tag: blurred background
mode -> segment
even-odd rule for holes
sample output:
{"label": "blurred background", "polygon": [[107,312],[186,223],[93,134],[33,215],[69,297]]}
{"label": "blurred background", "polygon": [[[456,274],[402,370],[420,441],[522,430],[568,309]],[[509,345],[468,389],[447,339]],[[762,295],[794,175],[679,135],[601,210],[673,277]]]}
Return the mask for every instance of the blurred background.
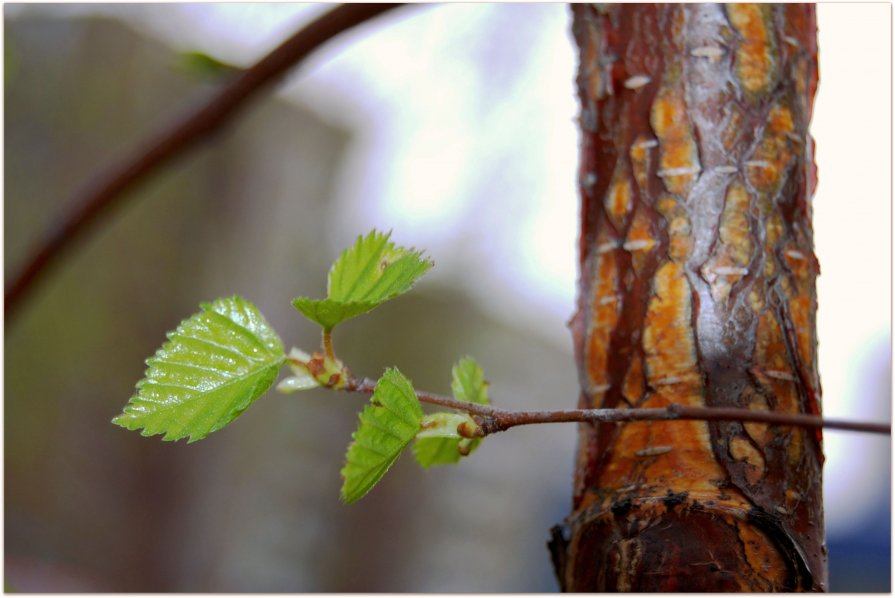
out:
{"label": "blurred background", "polygon": [[[205,301],[238,292],[255,302],[289,346],[316,349],[319,335],[288,304],[295,295],[323,296],[327,269],[338,252],[371,228],[393,229],[396,242],[424,248],[437,265],[414,292],[336,331],[336,348],[355,371],[373,376],[395,363],[421,388],[448,393],[451,364],[467,352],[481,361],[497,404],[515,408],[574,407],[579,392],[566,322],[573,310],[577,241],[575,57],[566,5],[459,4],[409,6],[370,23],[326,46],[213,140],[154,177],[49,276],[5,330],[4,405],[4,578],[8,591],[348,592],[536,592],[557,590],[545,544],[549,528],[569,511],[575,434],[572,426],[521,428],[488,442],[461,467],[423,471],[405,456],[369,496],[349,508],[338,503],[339,469],[363,399],[317,391],[288,397],[270,392],[228,428],[193,446],[144,438],[108,423],[121,410],[165,333]],[[327,5],[233,4],[4,5],[5,158],[4,261],[7,278],[17,268],[72,191],[151,132],[212,93],[229,69],[204,67],[186,57],[199,51],[235,67],[247,67]],[[820,359],[826,416],[891,420],[891,8],[887,5],[820,4],[818,8],[821,80],[813,123],[820,182],[815,202],[815,241],[823,275],[818,280]],[[889,438],[827,431],[825,494],[832,591],[889,591],[891,557],[891,446]]]}

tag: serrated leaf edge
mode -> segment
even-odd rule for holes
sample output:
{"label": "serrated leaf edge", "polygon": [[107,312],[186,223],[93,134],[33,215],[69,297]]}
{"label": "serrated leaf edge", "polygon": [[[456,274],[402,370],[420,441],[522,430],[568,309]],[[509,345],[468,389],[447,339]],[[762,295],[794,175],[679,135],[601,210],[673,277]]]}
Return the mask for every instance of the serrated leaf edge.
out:
{"label": "serrated leaf edge", "polygon": [[[286,357],[279,337],[254,304],[237,294],[210,302],[199,303],[201,311],[181,320],[176,329],[165,334],[167,341],[151,356],[143,362],[148,366],[143,376],[135,385],[137,392],[130,396],[121,413],[112,419],[111,423],[132,431],[140,430],[142,436],[153,436],[163,434],[162,441],[174,441],[189,437],[188,444],[200,440],[231,423],[272,386],[276,379],[276,373],[285,361]],[[248,381],[254,377],[260,378],[246,395],[252,397],[236,405],[225,414],[229,420],[222,424],[218,422],[206,432],[199,434],[188,433],[174,436],[167,430],[147,431],[147,424],[139,422],[139,418],[146,417],[146,406],[132,403],[134,399],[155,405],[152,413],[164,413],[181,406],[189,401],[198,400],[205,391],[186,385],[161,384],[147,378],[152,368],[166,365],[186,366],[222,374],[226,381],[212,390],[218,392],[234,384]],[[181,337],[212,346],[219,350],[226,351],[252,364],[264,364],[260,369],[229,377],[230,372],[193,364],[166,361],[158,354],[173,346]],[[191,323],[198,315],[215,314],[242,336],[247,336],[249,340],[269,357],[277,358],[272,360],[242,353],[220,343],[180,332],[181,328]],[[270,346],[255,332],[214,309],[215,304],[227,301],[237,303],[240,310],[246,305],[250,306],[271,334],[264,336],[274,341],[274,347]],[[164,404],[139,395],[143,388],[165,386],[177,387],[201,393],[187,401]],[[264,388],[257,390],[259,383],[269,376],[270,381]]]}
{"label": "serrated leaf edge", "polygon": [[[330,331],[338,324],[368,312],[388,301],[408,292],[423,275],[434,265],[431,259],[426,258],[423,251],[419,251],[412,247],[402,247],[390,241],[392,231],[382,233],[374,229],[365,236],[359,235],[355,243],[340,254],[329,271],[327,283],[327,297],[319,300],[304,296],[293,299],[292,306],[306,317],[322,326],[326,331]],[[388,263],[386,268],[394,268],[403,262],[412,261],[415,267],[407,267],[400,278],[392,281],[391,286],[396,287],[393,291],[376,299],[348,301],[332,297],[333,288],[341,285],[345,276],[343,264],[353,259],[352,255],[360,252],[364,243],[372,243],[369,259],[361,266],[352,286],[339,294],[350,296],[362,279],[370,275],[371,269],[375,270],[376,265],[383,255],[392,252],[398,252],[402,254],[397,260]],[[335,321],[324,321],[319,312],[320,306],[328,303],[349,313],[343,317],[334,318]],[[382,277],[380,278],[368,292],[372,292]]]}
{"label": "serrated leaf edge", "polygon": [[[346,451],[346,462],[341,471],[343,482],[340,498],[346,504],[353,503],[367,495],[389,470],[416,435],[423,417],[423,412],[413,389],[412,383],[395,368],[389,368],[379,379],[370,401],[358,416],[359,422],[358,427],[351,435],[352,440]],[[350,458],[352,451],[357,445],[384,458],[383,463],[362,472],[353,485],[359,488],[367,487],[358,495],[350,497],[345,494],[348,483],[348,470],[352,463]],[[405,418],[390,405],[377,396],[380,388],[384,383],[392,386],[406,399],[412,397],[412,401],[406,401],[411,405],[412,419]],[[365,425],[399,441],[399,446],[392,456],[377,447],[369,445],[360,432]],[[369,419],[373,417],[374,409],[384,409],[394,416],[395,421],[404,425],[409,431],[405,438]],[[410,390],[409,395],[392,379],[393,375],[399,377],[399,381],[406,383]]]}

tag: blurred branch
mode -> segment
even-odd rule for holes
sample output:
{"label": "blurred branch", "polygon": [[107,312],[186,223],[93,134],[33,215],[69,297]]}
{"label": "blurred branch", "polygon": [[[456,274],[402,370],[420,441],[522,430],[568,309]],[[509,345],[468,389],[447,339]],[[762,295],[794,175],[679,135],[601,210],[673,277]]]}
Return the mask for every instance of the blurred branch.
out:
{"label": "blurred branch", "polygon": [[305,26],[251,67],[243,71],[210,99],[143,143],[129,156],[94,178],[68,201],[65,213],[45,234],[5,289],[5,319],[9,319],[38,282],[74,242],[84,236],[102,215],[107,215],[127,197],[126,193],[171,160],[180,156],[232,120],[248,101],[326,42],[346,31],[400,5],[396,4],[344,4],[332,9]]}

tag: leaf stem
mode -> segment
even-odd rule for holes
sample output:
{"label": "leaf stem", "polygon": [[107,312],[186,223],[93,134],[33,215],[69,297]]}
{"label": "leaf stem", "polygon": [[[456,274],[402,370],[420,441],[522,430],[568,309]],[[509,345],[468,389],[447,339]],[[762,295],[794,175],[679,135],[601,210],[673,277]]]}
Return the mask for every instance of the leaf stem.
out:
{"label": "leaf stem", "polygon": [[[422,402],[462,411],[481,418],[480,424],[485,435],[506,430],[517,426],[548,423],[606,423],[640,421],[668,421],[672,420],[723,421],[753,422],[798,427],[835,429],[887,435],[891,435],[891,424],[831,419],[805,414],[794,414],[725,407],[698,407],[673,404],[663,408],[582,409],[522,411],[514,411],[461,401],[445,396],[416,390],[417,398]],[[349,380],[343,390],[368,394],[373,394],[376,382],[368,378]]]}
{"label": "leaf stem", "polygon": [[324,328],[322,332],[322,343],[326,359],[333,363],[337,362],[336,361],[332,340],[332,330]]}

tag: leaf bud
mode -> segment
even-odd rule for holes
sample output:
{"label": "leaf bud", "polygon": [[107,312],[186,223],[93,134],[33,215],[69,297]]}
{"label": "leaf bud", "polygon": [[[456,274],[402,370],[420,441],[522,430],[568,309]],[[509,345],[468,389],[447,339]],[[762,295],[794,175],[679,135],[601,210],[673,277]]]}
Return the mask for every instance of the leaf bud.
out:
{"label": "leaf bud", "polygon": [[481,426],[474,422],[468,420],[459,424],[457,428],[457,433],[464,438],[480,438],[485,436],[484,431]]}

